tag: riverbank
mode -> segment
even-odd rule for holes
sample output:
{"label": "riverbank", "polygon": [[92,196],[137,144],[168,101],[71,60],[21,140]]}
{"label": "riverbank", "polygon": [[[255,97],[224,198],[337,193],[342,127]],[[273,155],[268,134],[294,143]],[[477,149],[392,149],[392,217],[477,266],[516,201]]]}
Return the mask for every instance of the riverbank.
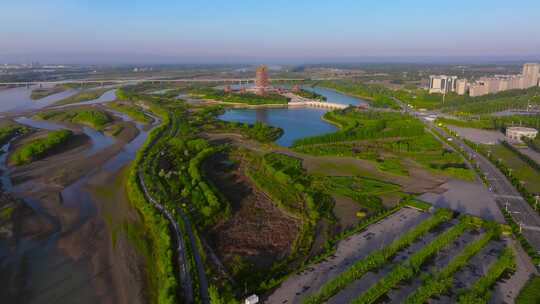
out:
{"label": "riverbank", "polygon": [[[120,174],[116,168],[124,167],[130,159],[125,153],[125,149],[142,136],[143,142],[146,132],[139,126],[127,120],[111,145],[102,145],[91,138],[87,138],[85,143],[50,156],[43,160],[12,168],[9,177],[13,184],[12,192],[37,214],[54,226],[53,230],[42,229],[41,242],[29,247],[25,245],[36,241],[23,235],[15,252],[9,256],[15,261],[24,261],[27,257],[32,256],[32,263],[28,266],[21,262],[9,264],[11,270],[10,285],[18,275],[20,281],[11,292],[15,295],[24,295],[24,302],[36,301],[55,302],[73,293],[84,303],[143,303],[146,299],[144,293],[145,276],[141,256],[128,241],[128,237],[119,238],[115,230],[109,223],[124,220],[116,213],[112,215],[107,208],[120,209],[122,216],[133,218],[137,213],[121,200],[120,196],[125,195],[121,180]],[[112,186],[117,193],[109,200],[92,194],[92,187],[100,189]],[[62,126],[79,132],[87,127],[69,123]],[[19,221],[26,225],[27,221]]]}

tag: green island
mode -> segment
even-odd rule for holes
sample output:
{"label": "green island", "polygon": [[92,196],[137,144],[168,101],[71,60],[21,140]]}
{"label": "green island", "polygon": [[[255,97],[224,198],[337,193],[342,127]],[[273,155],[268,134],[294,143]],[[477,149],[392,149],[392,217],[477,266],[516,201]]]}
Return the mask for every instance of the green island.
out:
{"label": "green island", "polygon": [[48,132],[45,137],[34,139],[24,143],[10,154],[10,161],[16,165],[23,165],[44,158],[55,150],[60,148],[73,137],[73,132],[69,130],[58,130],[54,131]]}
{"label": "green island", "polygon": [[32,90],[30,97],[32,100],[36,100],[44,98],[51,95],[63,92],[69,89],[71,87],[64,85],[56,85],[50,88],[40,88]]}
{"label": "green island", "polygon": [[21,125],[11,122],[2,122],[0,125],[0,146],[2,146],[9,142],[11,139],[18,135],[22,135],[28,132],[29,128],[25,126]]}
{"label": "green island", "polygon": [[99,88],[95,89],[87,89],[83,90],[80,92],[73,95],[60,100],[53,104],[57,106],[70,104],[82,102],[96,99],[100,97],[105,93],[111,90],[110,88]]}
{"label": "green island", "polygon": [[198,88],[190,91],[191,95],[204,99],[209,100],[219,101],[225,103],[233,103],[251,105],[283,105],[288,103],[288,98],[278,94],[274,93],[268,93],[264,95],[260,95],[253,93],[246,92],[244,93],[238,93],[232,92],[228,93],[222,90],[215,89],[211,88]]}
{"label": "green island", "polygon": [[74,109],[56,110],[41,112],[35,115],[35,118],[43,120],[50,120],[60,122],[67,122],[83,124],[87,125],[98,130],[103,130],[105,126],[109,124],[113,120],[105,111],[89,108],[77,108],[79,109]]}

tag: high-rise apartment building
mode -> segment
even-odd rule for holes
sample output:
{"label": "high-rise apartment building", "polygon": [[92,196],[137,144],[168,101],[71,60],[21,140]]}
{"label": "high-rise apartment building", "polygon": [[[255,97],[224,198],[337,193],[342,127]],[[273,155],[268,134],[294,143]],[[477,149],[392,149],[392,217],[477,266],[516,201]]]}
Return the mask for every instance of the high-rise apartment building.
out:
{"label": "high-rise apartment building", "polygon": [[439,93],[444,94],[450,92],[455,92],[456,90],[456,86],[457,76],[437,75],[431,75],[430,77],[429,88],[429,93]]}
{"label": "high-rise apartment building", "polygon": [[524,83],[525,87],[528,87],[537,86],[540,78],[540,63],[525,63],[523,67],[522,74],[524,78]]}
{"label": "high-rise apartment building", "polygon": [[[494,77],[482,77],[469,85],[469,96],[480,96],[488,94],[492,94],[503,91],[517,89],[525,89],[539,85],[540,77],[540,63],[528,63],[523,66],[522,74],[516,75],[497,75]],[[461,94],[462,90],[458,90],[458,94]]]}

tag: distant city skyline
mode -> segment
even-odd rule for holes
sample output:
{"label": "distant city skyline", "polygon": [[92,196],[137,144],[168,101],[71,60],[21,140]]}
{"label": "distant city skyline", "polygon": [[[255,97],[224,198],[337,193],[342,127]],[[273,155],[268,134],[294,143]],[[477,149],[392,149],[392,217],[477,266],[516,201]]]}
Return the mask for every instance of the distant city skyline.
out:
{"label": "distant city skyline", "polygon": [[127,1],[29,0],[3,3],[0,12],[0,62],[89,63],[123,64],[130,63],[188,63],[285,62],[307,63],[312,62],[397,61],[440,62],[451,61],[529,61],[540,60],[540,2],[531,0],[511,1],[493,0],[439,2],[419,0],[411,1],[361,1],[346,0],[337,2],[323,1],[214,1]]}

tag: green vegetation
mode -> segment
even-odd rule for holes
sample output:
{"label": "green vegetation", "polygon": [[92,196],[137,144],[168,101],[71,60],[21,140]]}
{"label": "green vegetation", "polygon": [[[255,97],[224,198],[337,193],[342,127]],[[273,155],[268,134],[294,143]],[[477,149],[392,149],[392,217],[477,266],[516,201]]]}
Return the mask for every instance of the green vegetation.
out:
{"label": "green vegetation", "polygon": [[327,120],[341,127],[337,132],[296,140],[293,144],[293,150],[303,153],[322,156],[326,155],[347,156],[373,161],[381,171],[399,175],[408,175],[408,169],[404,165],[406,160],[413,161],[430,171],[441,173],[466,180],[474,180],[474,172],[470,170],[459,153],[443,148],[442,144],[429,132],[425,130],[422,122],[415,118],[406,114],[389,112],[358,111],[352,108],[329,112],[323,116]]}
{"label": "green vegetation", "polygon": [[422,285],[406,298],[405,304],[419,304],[426,303],[429,298],[443,293],[449,289],[452,285],[453,274],[459,270],[468,263],[468,261],[488,243],[495,235],[495,231],[490,230],[483,236],[470,243],[443,268],[430,275],[424,280]]}
{"label": "green vegetation", "polygon": [[144,123],[149,123],[153,120],[152,119],[146,115],[142,109],[136,106],[131,103],[125,102],[110,102],[112,103],[107,103],[107,106],[119,112],[121,112],[127,115],[132,119],[139,122]]}
{"label": "green vegetation", "polygon": [[112,121],[111,117],[105,112],[99,110],[93,109],[88,109],[85,108],[81,109],[69,109],[49,111],[45,112],[41,112],[35,115],[36,118],[44,120],[49,120],[61,122],[67,122],[84,124],[89,126],[97,130],[103,130],[106,125]]}
{"label": "green vegetation", "polygon": [[423,221],[408,231],[403,234],[389,245],[380,250],[374,251],[369,255],[362,259],[357,261],[353,264],[345,271],[325,283],[319,291],[305,299],[304,303],[308,304],[323,303],[348,285],[352,282],[362,277],[365,273],[379,268],[386,264],[390,258],[396,254],[400,250],[410,245],[419,237],[423,235],[436,226],[450,219],[452,213],[444,209],[437,209],[434,215],[428,219]]}
{"label": "green vegetation", "polygon": [[526,115],[495,116],[490,116],[484,115],[479,117],[463,116],[462,119],[454,119],[439,117],[436,119],[435,123],[439,123],[461,127],[469,128],[490,129],[504,131],[507,127],[515,125],[519,123],[520,125],[538,128],[540,125],[540,116]]}
{"label": "green vegetation", "polygon": [[9,206],[5,206],[0,209],[0,224],[5,221],[9,221],[11,218],[16,208],[17,207],[13,206],[7,205]]}
{"label": "green vegetation", "polygon": [[400,186],[368,178],[356,177],[348,177],[329,176],[325,177],[316,177],[313,187],[331,195],[336,195],[348,197],[359,203],[363,207],[373,211],[379,211],[384,208],[380,196],[391,193],[399,193],[400,189]]}
{"label": "green vegetation", "polygon": [[468,228],[470,227],[471,217],[463,216],[458,224],[455,225],[437,237],[425,246],[411,255],[408,259],[392,268],[393,269],[374,285],[350,303],[359,304],[373,303],[401,281],[411,279],[420,272],[422,266],[427,259],[437,253],[441,249],[446,246],[464,232]]}
{"label": "green vegetation", "polygon": [[522,289],[519,294],[516,300],[516,304],[535,304],[540,303],[540,277],[536,276],[532,276],[527,283]]}
{"label": "green vegetation", "polygon": [[458,95],[454,93],[446,94],[443,104],[443,98],[442,94],[429,94],[426,90],[420,89],[408,91],[402,90],[393,92],[393,96],[400,100],[417,108],[434,109],[441,109],[446,112],[452,112],[460,115],[467,114],[487,114],[517,108],[525,108],[528,102],[536,103],[540,102],[539,97],[534,97],[535,93],[534,88],[523,90],[512,90],[475,97],[471,97],[467,95]]}
{"label": "green vegetation", "polygon": [[27,164],[33,161],[41,159],[49,155],[53,150],[57,149],[67,142],[74,134],[69,130],[59,130],[55,131],[49,132],[46,137],[32,140],[17,148],[10,156],[10,161],[17,165]]}
{"label": "green vegetation", "polygon": [[103,95],[105,93],[111,90],[110,88],[102,88],[98,89],[86,90],[80,92],[76,94],[60,100],[55,103],[54,105],[63,105],[82,102],[96,99]]}
{"label": "green vegetation", "polygon": [[233,122],[229,122],[217,119],[218,116],[222,114],[224,110],[222,106],[205,106],[205,107],[195,109],[196,114],[189,118],[203,131],[215,133],[238,133],[250,139],[253,139],[259,142],[268,143],[276,140],[283,135],[283,131],[281,128],[275,127],[259,122],[252,124]]}
{"label": "green vegetation", "polygon": [[485,275],[478,280],[468,289],[462,292],[461,293],[458,298],[458,303],[470,304],[487,303],[491,295],[490,289],[499,277],[506,271],[512,271],[516,269],[513,251],[510,247],[506,247],[501,253],[498,258],[490,267]]}
{"label": "green vegetation", "polygon": [[510,225],[511,230],[513,234],[520,243],[522,247],[529,256],[535,265],[540,265],[540,255],[537,251],[528,241],[521,233],[520,227],[514,220],[509,212],[505,209],[501,209],[505,218],[506,222]]}
{"label": "green vegetation", "polygon": [[447,112],[451,112],[459,114],[487,114],[516,108],[525,109],[528,103],[536,104],[540,104],[540,96],[536,96],[536,88],[532,88],[523,90],[512,90],[476,97],[471,97],[467,95],[458,95],[454,93],[446,94],[443,104],[443,96],[440,94],[429,94],[427,90],[412,88],[405,90],[390,90],[381,85],[373,84],[366,84],[357,80],[339,80],[335,81],[321,81],[317,85],[333,89],[343,93],[349,94],[372,100],[372,106],[398,108],[393,99],[395,98],[418,109],[441,109]]}
{"label": "green vegetation", "polygon": [[279,104],[288,104],[288,98],[275,93],[268,93],[265,95],[259,95],[252,93],[234,93],[236,92],[227,93],[222,90],[215,89],[211,88],[201,88],[197,89],[193,89],[190,93],[204,99],[214,100],[223,102],[228,103],[235,103],[251,105]]}
{"label": "green vegetation", "polygon": [[526,162],[514,151],[506,145],[495,145],[493,146],[480,146],[480,147],[486,155],[489,151],[494,161],[501,162],[501,165],[505,165],[506,173],[512,179],[517,179],[516,184],[521,184],[521,187],[527,191],[533,193],[540,193],[540,172]]}
{"label": "green vegetation", "polygon": [[432,205],[426,202],[418,200],[418,199],[411,198],[407,198],[403,203],[408,206],[424,211],[428,211],[431,207],[432,209]]}
{"label": "green vegetation", "polygon": [[8,124],[3,124],[0,128],[0,146],[2,146],[9,142],[11,139],[18,135],[21,135],[26,133],[30,130],[26,127],[18,124],[12,123],[6,123]]}
{"label": "green vegetation", "polygon": [[309,91],[304,89],[300,89],[300,91],[293,93],[295,94],[302,97],[310,99],[314,99],[322,101],[326,101],[326,97],[317,93]]}
{"label": "green vegetation", "polygon": [[386,108],[399,109],[398,105],[391,97],[393,92],[382,85],[368,84],[356,81],[344,80],[339,81],[323,81],[316,84],[319,86],[329,88],[345,94],[347,94],[370,100],[369,101],[371,106],[379,108]]}
{"label": "green vegetation", "polygon": [[40,88],[32,90],[30,97],[33,100],[37,100],[55,94],[60,93],[69,89],[69,87],[64,85],[56,85],[56,86],[49,88]]}
{"label": "green vegetation", "polygon": [[525,143],[532,149],[540,153],[540,136],[538,136],[534,139],[524,138]]}

